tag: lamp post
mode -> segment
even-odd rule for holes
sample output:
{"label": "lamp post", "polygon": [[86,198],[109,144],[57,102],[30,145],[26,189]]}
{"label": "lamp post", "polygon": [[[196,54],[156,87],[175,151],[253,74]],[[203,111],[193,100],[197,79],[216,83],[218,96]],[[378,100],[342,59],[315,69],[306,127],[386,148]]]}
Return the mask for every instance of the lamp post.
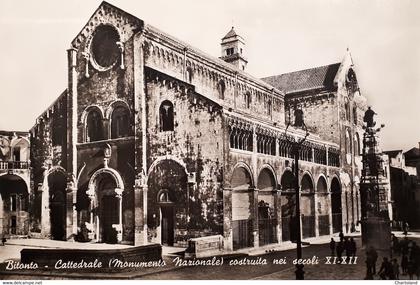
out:
{"label": "lamp post", "polygon": [[[286,138],[292,145],[292,150],[294,157],[294,162],[295,166],[294,170],[295,180],[295,189],[296,201],[295,205],[296,209],[295,220],[295,225],[297,233],[296,237],[297,251],[297,259],[298,261],[302,259],[302,249],[301,230],[301,226],[300,215],[301,217],[300,208],[300,200],[299,193],[300,195],[299,178],[299,168],[298,164],[299,158],[299,152],[303,143],[309,135],[309,134],[303,120],[303,113],[301,110],[297,109],[294,114],[295,116],[295,122],[293,126],[303,128],[305,132],[305,136],[300,139],[288,139],[287,132],[290,125],[290,118],[285,130]],[[304,265],[297,263],[295,272],[296,276],[296,280],[304,280]]]}

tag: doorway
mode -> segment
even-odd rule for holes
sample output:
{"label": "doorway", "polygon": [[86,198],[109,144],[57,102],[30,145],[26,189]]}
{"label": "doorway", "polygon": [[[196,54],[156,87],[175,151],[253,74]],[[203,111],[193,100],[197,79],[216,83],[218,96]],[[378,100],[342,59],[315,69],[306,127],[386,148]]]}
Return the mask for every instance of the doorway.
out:
{"label": "doorway", "polygon": [[342,216],[341,187],[339,181],[334,177],[331,184],[331,201],[332,221],[333,233],[340,232],[342,229]]}
{"label": "doorway", "polygon": [[17,223],[16,216],[11,216],[11,224],[10,228],[11,230],[11,234],[15,235],[18,232],[16,231]]}
{"label": "doorway", "polygon": [[101,230],[102,242],[111,244],[115,244],[118,242],[116,229],[111,226],[119,223],[119,215],[118,211],[119,207],[119,203],[118,198],[113,195],[103,195],[101,202],[101,209],[100,220]]}
{"label": "doorway", "polygon": [[161,237],[161,241],[162,245],[173,246],[174,244],[174,209],[173,204],[168,204],[166,205],[161,205]]}
{"label": "doorway", "polygon": [[64,173],[60,171],[52,172],[48,177],[49,196],[50,210],[51,237],[54,240],[66,240],[66,185],[67,181],[66,177]]}

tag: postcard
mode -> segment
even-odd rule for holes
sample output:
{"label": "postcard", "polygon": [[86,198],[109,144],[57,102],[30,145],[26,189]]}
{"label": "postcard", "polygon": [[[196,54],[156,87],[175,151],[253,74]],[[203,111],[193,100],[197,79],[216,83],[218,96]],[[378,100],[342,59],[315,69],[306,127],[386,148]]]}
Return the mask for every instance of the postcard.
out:
{"label": "postcard", "polygon": [[0,0],[1,71],[0,154],[0,274],[3,284],[19,284],[23,280],[33,280],[33,284],[57,280],[278,280],[336,280],[397,280],[395,284],[416,284],[420,274],[420,167],[419,84],[420,3],[412,1],[191,1],[141,0],[16,2]]}

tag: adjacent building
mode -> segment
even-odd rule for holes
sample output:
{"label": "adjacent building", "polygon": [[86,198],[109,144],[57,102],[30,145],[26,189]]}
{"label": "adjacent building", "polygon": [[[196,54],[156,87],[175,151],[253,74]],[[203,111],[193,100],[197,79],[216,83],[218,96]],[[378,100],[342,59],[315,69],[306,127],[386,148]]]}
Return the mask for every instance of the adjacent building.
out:
{"label": "adjacent building", "polygon": [[29,166],[30,141],[28,132],[9,131],[0,131],[0,232],[9,236],[24,236],[29,234],[29,214],[32,210],[29,204],[30,199],[32,198],[33,192],[31,185]]}
{"label": "adjacent building", "polygon": [[415,147],[405,152],[401,150],[385,151],[389,158],[390,171],[391,194],[393,217],[394,222],[393,224],[395,228],[400,229],[403,222],[407,222],[412,229],[420,226],[419,222],[420,214],[420,170],[420,149]]}

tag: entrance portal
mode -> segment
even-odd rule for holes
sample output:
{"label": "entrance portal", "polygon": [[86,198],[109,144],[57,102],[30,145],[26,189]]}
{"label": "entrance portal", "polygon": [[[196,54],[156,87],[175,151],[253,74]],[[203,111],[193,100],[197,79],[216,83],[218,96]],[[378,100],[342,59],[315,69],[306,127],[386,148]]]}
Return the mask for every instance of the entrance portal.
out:
{"label": "entrance portal", "polygon": [[118,171],[112,168],[107,167],[99,169],[91,176],[86,194],[87,194],[90,200],[89,210],[90,212],[90,221],[87,225],[87,229],[90,229],[89,239],[93,239],[99,242],[109,243],[113,244],[122,242],[123,238],[123,216],[122,212],[123,206],[124,183]]}
{"label": "entrance portal", "polygon": [[51,238],[55,240],[65,240],[66,236],[66,177],[64,173],[58,172],[54,172],[48,176],[48,181],[50,205],[50,211],[51,233]]}
{"label": "entrance portal", "polygon": [[311,237],[315,237],[315,205],[314,192],[314,188],[312,180],[308,174],[305,174],[301,181],[301,209],[302,222],[301,220],[302,226],[302,237],[305,238]]}
{"label": "entrance portal", "polygon": [[156,164],[151,170],[147,181],[148,185],[147,200],[147,234],[148,242],[155,243],[159,243],[171,246],[187,247],[190,234],[197,224],[202,225],[200,218],[201,214],[200,208],[194,205],[194,201],[189,200],[189,195],[193,195],[193,191],[187,187],[187,178],[186,169],[181,165],[174,161],[169,159],[165,159]]}
{"label": "entrance portal", "polygon": [[161,244],[171,246],[173,246],[174,242],[174,204],[171,200],[169,195],[169,191],[166,189],[164,189],[159,192],[158,197],[158,202],[160,206],[161,216]]}
{"label": "entrance portal", "polygon": [[244,167],[239,167],[234,170],[231,180],[232,194],[232,224],[233,246],[233,250],[252,246],[253,242],[253,238],[252,233],[253,227],[252,223],[253,221],[251,213],[252,210],[253,194],[250,190],[252,186],[251,175]]}
{"label": "entrance portal", "polygon": [[281,204],[282,226],[282,240],[285,241],[296,240],[295,220],[294,219],[296,207],[296,198],[294,186],[294,176],[291,171],[285,171],[281,179],[282,192],[281,193]]}
{"label": "entrance portal", "polygon": [[277,241],[277,214],[275,204],[275,196],[274,191],[276,187],[276,182],[273,173],[266,168],[264,168],[260,173],[258,179],[257,186],[259,190],[258,203],[258,219],[259,241],[259,246],[278,242]]}
{"label": "entrance portal", "polygon": [[161,222],[161,243],[164,245],[173,246],[174,242],[174,209],[172,205],[168,205],[164,206],[161,206],[162,221]]}
{"label": "entrance portal", "polygon": [[330,204],[328,194],[328,188],[326,180],[323,176],[320,176],[318,180],[316,191],[317,198],[317,202],[316,209],[318,216],[318,229],[319,235],[330,235]]}
{"label": "entrance portal", "polygon": [[337,178],[334,177],[331,184],[331,199],[332,217],[332,221],[333,231],[334,233],[338,232],[342,230],[342,208],[341,193],[341,189],[340,184]]}
{"label": "entrance portal", "polygon": [[118,214],[119,203],[118,198],[113,195],[104,195],[101,200],[101,211],[100,218],[101,230],[102,242],[107,243],[114,244],[118,242],[117,237],[117,232],[115,228],[113,228],[113,224],[118,224],[119,220],[119,212]]}

